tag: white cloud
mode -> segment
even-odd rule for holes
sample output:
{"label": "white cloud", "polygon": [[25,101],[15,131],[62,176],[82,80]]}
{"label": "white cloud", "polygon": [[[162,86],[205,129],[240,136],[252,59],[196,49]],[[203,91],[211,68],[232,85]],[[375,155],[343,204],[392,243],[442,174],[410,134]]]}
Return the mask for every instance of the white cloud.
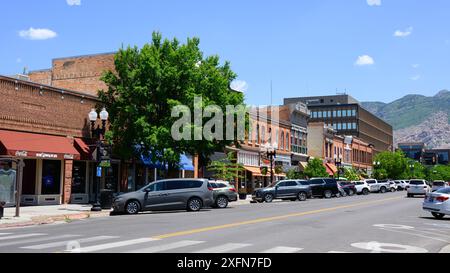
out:
{"label": "white cloud", "polygon": [[420,79],[422,77],[420,75],[416,75],[410,78],[410,79],[414,81],[416,81]]}
{"label": "white cloud", "polygon": [[381,0],[367,0],[367,4],[370,6],[381,6]]}
{"label": "white cloud", "polygon": [[230,88],[233,90],[245,93],[248,89],[249,86],[247,82],[242,80],[236,80],[231,83]]}
{"label": "white cloud", "polygon": [[355,63],[355,65],[359,66],[363,66],[372,65],[375,63],[373,58],[371,56],[367,55],[362,55],[364,56],[359,56]]}
{"label": "white cloud", "polygon": [[420,65],[418,64],[413,64],[412,67],[416,69],[420,67]]}
{"label": "white cloud", "polygon": [[414,28],[410,27],[408,28],[404,31],[399,30],[395,31],[394,36],[397,37],[402,37],[400,38],[406,37],[412,34],[413,29]]}
{"label": "white cloud", "polygon": [[17,58],[16,61],[17,63],[21,63],[22,61],[22,59],[21,58]]}
{"label": "white cloud", "polygon": [[45,40],[55,38],[57,35],[57,33],[49,29],[36,29],[31,27],[31,28],[27,30],[23,30],[19,32],[19,36],[26,39],[35,40]]}
{"label": "white cloud", "polygon": [[76,6],[74,5],[79,6],[81,5],[81,0],[66,0],[67,4],[71,6]]}

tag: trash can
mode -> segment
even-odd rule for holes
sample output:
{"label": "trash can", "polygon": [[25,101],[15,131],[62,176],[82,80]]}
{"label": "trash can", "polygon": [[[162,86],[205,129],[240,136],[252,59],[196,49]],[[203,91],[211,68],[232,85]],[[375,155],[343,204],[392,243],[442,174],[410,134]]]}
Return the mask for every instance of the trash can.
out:
{"label": "trash can", "polygon": [[114,194],[112,190],[102,190],[100,193],[100,204],[102,209],[111,209],[112,207],[113,200],[114,196]]}

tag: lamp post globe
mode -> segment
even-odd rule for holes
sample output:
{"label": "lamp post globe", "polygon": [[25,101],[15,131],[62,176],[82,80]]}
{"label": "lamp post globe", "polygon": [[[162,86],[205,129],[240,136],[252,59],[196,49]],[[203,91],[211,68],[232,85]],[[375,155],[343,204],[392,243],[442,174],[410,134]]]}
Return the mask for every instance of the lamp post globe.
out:
{"label": "lamp post globe", "polygon": [[98,118],[98,115],[95,109],[92,109],[90,113],[88,115],[89,119],[91,122],[95,122]]}
{"label": "lamp post globe", "polygon": [[100,119],[103,121],[107,121],[109,117],[109,113],[105,110],[107,109],[105,108],[104,107],[100,113]]}

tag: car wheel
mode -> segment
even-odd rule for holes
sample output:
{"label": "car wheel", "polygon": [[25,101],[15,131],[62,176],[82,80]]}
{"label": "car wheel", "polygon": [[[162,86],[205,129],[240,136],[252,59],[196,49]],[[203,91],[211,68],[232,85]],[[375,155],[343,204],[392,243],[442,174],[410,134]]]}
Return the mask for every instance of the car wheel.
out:
{"label": "car wheel", "polygon": [[396,190],[395,188],[391,188],[391,191],[392,193],[397,191]]}
{"label": "car wheel", "polygon": [[387,191],[385,187],[381,187],[380,189],[380,193],[384,193],[383,194],[387,192],[385,191]]}
{"label": "car wheel", "polygon": [[355,191],[350,189],[349,192],[348,196],[349,195],[350,196],[354,196],[355,195]]}
{"label": "car wheel", "polygon": [[363,195],[368,195],[369,194],[369,190],[367,189],[363,189],[362,191]]}
{"label": "car wheel", "polygon": [[297,199],[300,201],[302,201],[302,202],[307,200],[307,194],[303,192],[299,192],[301,193],[298,193]]}
{"label": "car wheel", "polygon": [[193,198],[189,200],[187,206],[188,211],[195,212],[199,212],[202,207],[202,201],[198,198]]}
{"label": "car wheel", "polygon": [[216,206],[219,208],[224,209],[222,208],[227,208],[229,202],[227,198],[224,196],[219,196],[216,201]]}
{"label": "car wheel", "polygon": [[140,210],[140,205],[138,201],[130,201],[126,204],[125,208],[125,212],[128,214],[132,215],[137,214]]}
{"label": "car wheel", "polygon": [[273,196],[272,194],[266,194],[264,197],[264,201],[268,203],[271,203],[272,202],[274,197]]}
{"label": "car wheel", "polygon": [[435,213],[433,212],[432,214],[436,219],[441,220],[445,217],[445,214]]}
{"label": "car wheel", "polygon": [[[328,190],[327,189],[324,193],[324,197],[327,199],[333,198],[332,197],[332,191]],[[338,194],[340,195],[339,192]]]}

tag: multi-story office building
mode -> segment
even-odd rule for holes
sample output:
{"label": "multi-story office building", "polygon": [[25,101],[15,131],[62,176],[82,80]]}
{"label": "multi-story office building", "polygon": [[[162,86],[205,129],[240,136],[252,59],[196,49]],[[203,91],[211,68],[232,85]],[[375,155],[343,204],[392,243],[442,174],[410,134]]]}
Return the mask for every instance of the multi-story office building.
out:
{"label": "multi-story office building", "polygon": [[365,142],[373,145],[375,152],[379,152],[389,150],[393,150],[393,129],[391,125],[371,113],[362,107],[358,101],[349,95],[336,95],[332,96],[306,97],[291,98],[287,98],[283,101],[285,105],[295,104],[299,102],[305,103],[311,113],[310,122],[322,122],[336,130],[339,135],[346,135],[358,137]]}
{"label": "multi-story office building", "polygon": [[423,143],[414,143],[410,142],[412,143],[400,143],[399,142],[398,147],[405,155],[405,156],[411,159],[421,162],[423,161],[423,156],[425,152],[425,144]]}
{"label": "multi-story office building", "polygon": [[419,143],[399,143],[398,148],[409,158],[422,163],[426,165],[448,165],[450,156],[450,149],[427,149],[425,143],[417,142]]}

